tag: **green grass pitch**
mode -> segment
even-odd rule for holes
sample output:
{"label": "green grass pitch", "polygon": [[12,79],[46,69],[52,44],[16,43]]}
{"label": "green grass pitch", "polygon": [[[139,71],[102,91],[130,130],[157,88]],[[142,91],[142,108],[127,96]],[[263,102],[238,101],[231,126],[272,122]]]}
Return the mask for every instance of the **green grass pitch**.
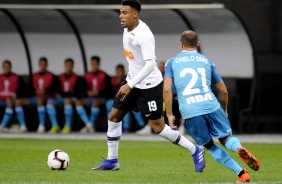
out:
{"label": "green grass pitch", "polygon": [[[89,170],[94,166],[100,165],[101,156],[106,156],[107,150],[106,141],[82,140],[51,140],[29,139],[0,139],[0,183],[103,183],[143,183],[173,183],[177,184],[184,183],[234,183],[238,177],[234,173],[224,168],[217,163],[206,153],[206,167],[204,173],[195,173],[191,156],[184,150],[167,142],[121,141],[120,145],[119,160],[121,167],[121,171],[112,171],[102,172]],[[251,176],[252,183],[282,183],[282,144],[243,144],[258,157],[261,163],[261,170],[257,172],[251,170],[243,163],[235,153],[229,152],[231,156],[237,160],[241,166],[247,168]],[[58,148],[63,149],[69,154],[71,159],[69,168],[64,171],[51,171],[48,167],[46,163],[49,152]]]}

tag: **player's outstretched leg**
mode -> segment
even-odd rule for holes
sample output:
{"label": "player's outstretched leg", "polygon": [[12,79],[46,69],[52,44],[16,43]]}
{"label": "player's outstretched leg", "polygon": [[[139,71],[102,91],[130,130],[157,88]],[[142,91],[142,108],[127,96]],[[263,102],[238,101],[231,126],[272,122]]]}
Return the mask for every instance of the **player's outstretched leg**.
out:
{"label": "player's outstretched leg", "polygon": [[190,152],[193,158],[194,163],[196,172],[203,172],[205,166],[204,153],[202,149],[198,146],[196,146],[177,131],[171,129],[168,125],[164,125],[164,127],[159,133],[158,130],[162,125],[160,123],[158,126],[158,122],[150,120],[149,123],[152,127],[155,133],[157,133],[162,137],[172,142],[173,143],[182,147]]}
{"label": "player's outstretched leg", "polygon": [[239,157],[252,169],[256,171],[258,171],[260,167],[260,163],[259,162],[254,155],[249,152],[246,148],[242,147],[242,146],[238,138],[231,136],[226,138],[220,139],[220,142],[228,149],[234,152],[238,153]]}
{"label": "player's outstretched leg", "polygon": [[216,145],[211,142],[210,141],[210,146],[205,146],[208,150],[209,154],[219,163],[225,167],[231,170],[237,174],[238,175],[238,179],[237,181],[238,183],[245,182],[250,182],[250,176],[247,171],[239,166],[237,162],[230,157],[228,153]]}
{"label": "player's outstretched leg", "polygon": [[116,123],[114,122],[108,121],[108,130],[107,134],[108,142],[107,140],[108,148],[108,156],[106,160],[104,160],[100,166],[95,168],[92,168],[92,170],[119,170],[120,168],[120,166],[118,162],[118,151],[119,141],[122,134],[122,123],[120,122]]}

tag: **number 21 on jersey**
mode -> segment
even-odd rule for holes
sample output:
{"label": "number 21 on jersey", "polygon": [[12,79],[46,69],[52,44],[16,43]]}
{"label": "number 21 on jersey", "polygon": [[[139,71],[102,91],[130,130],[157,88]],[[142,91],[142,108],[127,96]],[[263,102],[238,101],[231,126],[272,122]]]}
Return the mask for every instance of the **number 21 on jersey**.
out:
{"label": "number 21 on jersey", "polygon": [[195,85],[198,79],[198,73],[200,74],[201,78],[202,85],[204,92],[209,92],[209,89],[207,85],[206,75],[205,68],[197,68],[197,70],[190,68],[184,68],[180,73],[180,78],[182,78],[189,74],[192,76],[191,80],[189,82],[183,92],[183,96],[185,96],[200,93],[200,88],[194,88]]}

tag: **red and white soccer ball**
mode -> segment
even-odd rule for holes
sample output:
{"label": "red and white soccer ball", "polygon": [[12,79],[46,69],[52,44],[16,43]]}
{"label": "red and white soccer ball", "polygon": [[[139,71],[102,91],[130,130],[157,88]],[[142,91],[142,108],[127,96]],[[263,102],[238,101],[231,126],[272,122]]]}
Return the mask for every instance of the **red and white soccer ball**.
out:
{"label": "red and white soccer ball", "polygon": [[49,167],[53,170],[63,170],[67,169],[68,165],[69,167],[70,160],[69,155],[65,152],[63,150],[55,149],[57,150],[53,150],[48,156],[48,160],[47,163]]}

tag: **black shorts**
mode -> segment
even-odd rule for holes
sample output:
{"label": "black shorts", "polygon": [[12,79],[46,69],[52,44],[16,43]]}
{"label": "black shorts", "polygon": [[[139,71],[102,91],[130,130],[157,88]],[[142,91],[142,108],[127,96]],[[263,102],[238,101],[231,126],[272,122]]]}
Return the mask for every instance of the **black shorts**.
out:
{"label": "black shorts", "polygon": [[[156,86],[152,88],[146,89],[133,88],[126,98],[122,102],[119,98],[115,97],[114,100],[113,107],[121,110],[130,111],[140,111],[143,117],[147,119],[156,120],[162,117],[163,113],[163,84],[161,83]],[[121,85],[121,86],[127,83],[125,80]]]}

